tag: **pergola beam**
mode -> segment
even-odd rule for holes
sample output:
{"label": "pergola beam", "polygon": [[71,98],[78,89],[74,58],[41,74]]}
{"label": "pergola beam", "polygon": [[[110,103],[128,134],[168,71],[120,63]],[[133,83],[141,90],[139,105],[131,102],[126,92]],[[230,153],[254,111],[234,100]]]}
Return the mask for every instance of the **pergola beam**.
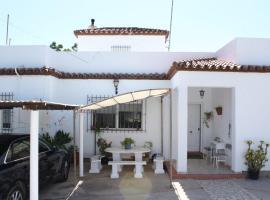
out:
{"label": "pergola beam", "polygon": [[31,110],[30,119],[30,200],[38,200],[39,198],[39,151],[39,111],[37,111]]}
{"label": "pergola beam", "polygon": [[79,170],[80,177],[83,177],[84,175],[84,160],[83,156],[84,152],[83,140],[84,142],[83,133],[83,126],[84,114],[85,113],[81,112],[79,114],[79,122],[80,120],[79,134],[80,138],[79,139],[79,168],[80,172]]}

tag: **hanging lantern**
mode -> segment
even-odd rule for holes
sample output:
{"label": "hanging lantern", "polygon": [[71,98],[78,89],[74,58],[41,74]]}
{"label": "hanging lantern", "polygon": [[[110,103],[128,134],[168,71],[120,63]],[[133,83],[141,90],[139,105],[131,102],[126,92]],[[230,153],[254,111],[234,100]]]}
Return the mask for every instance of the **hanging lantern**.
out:
{"label": "hanging lantern", "polygon": [[205,94],[205,90],[201,89],[199,92],[201,99],[203,99]]}

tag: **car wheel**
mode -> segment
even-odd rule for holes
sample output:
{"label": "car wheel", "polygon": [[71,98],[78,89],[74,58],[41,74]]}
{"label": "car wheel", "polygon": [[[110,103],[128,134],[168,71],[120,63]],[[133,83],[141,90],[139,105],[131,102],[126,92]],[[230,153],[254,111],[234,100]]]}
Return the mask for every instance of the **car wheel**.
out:
{"label": "car wheel", "polygon": [[16,184],[12,187],[10,189],[7,196],[7,200],[26,200],[26,193],[24,184],[21,182],[16,182]]}
{"label": "car wheel", "polygon": [[69,164],[67,160],[65,160],[62,165],[61,172],[60,173],[60,177],[59,181],[62,182],[66,181],[68,179],[69,173]]}

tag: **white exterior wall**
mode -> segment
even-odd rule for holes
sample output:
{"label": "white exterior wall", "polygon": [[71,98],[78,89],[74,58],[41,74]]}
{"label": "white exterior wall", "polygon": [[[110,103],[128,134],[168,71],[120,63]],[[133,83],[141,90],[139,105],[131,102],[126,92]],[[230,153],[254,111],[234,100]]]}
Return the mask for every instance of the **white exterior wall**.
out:
{"label": "white exterior wall", "polygon": [[[179,72],[169,81],[139,80],[120,80],[119,93],[142,89],[172,87],[173,114],[172,118],[173,124],[173,158],[177,160],[176,166],[177,172],[187,172],[187,106],[190,101],[198,101],[194,88],[217,88],[207,92],[205,101],[209,92],[212,96],[212,109],[218,104],[224,103],[225,114],[231,106],[231,116],[227,115],[222,118],[214,119],[216,123],[222,125],[220,133],[226,133],[229,120],[232,124],[232,133],[231,137],[232,147],[232,170],[237,171],[245,170],[244,155],[247,147],[245,141],[249,139],[256,141],[263,140],[270,142],[270,127],[269,118],[270,108],[269,104],[270,98],[269,86],[270,82],[270,75],[266,73],[245,73],[193,72]],[[216,55],[220,58],[231,60],[238,64],[270,64],[270,57],[269,52],[270,40],[264,39],[240,39],[231,43],[216,53],[167,53],[163,52],[149,53],[138,52],[128,53],[119,53],[99,52],[57,53],[45,47],[0,47],[0,67],[41,67],[45,65],[62,71],[73,72],[112,73],[166,73],[173,61],[203,57],[211,57]],[[0,76],[1,92],[14,92],[15,98],[20,100],[39,99],[67,103],[86,104],[86,95],[113,95],[114,91],[112,80],[67,80],[59,79],[49,76]],[[126,133],[137,139],[137,145],[141,145],[144,140],[153,139],[154,151],[160,151],[160,113],[160,98],[153,100],[149,100],[147,114],[147,128],[145,133]],[[41,112],[40,117],[41,122],[40,132],[48,130],[52,132],[62,128],[72,133],[72,112],[66,111],[51,111],[49,112]],[[29,131],[26,125],[29,121],[29,111],[18,111],[13,120],[18,121],[17,132]],[[93,154],[93,133],[87,133],[85,128],[84,136],[85,156]],[[169,120],[164,120],[164,142],[168,145]],[[207,137],[204,145],[211,139],[211,133],[216,132],[217,126],[212,126],[211,130],[203,130]],[[113,141],[113,145],[117,145],[117,142],[111,133],[104,133],[105,137]],[[168,117],[169,100],[165,97],[164,112]],[[218,88],[230,88],[224,92],[225,96],[219,92]],[[168,155],[169,147],[164,145],[164,154]],[[264,170],[270,170],[270,163],[268,162]],[[211,106],[204,102],[205,109]],[[125,135],[120,135],[121,140]]]}
{"label": "white exterior wall", "polygon": [[[270,101],[270,93],[267,87],[270,83],[270,74],[244,73],[228,73],[206,72],[178,72],[178,76],[174,76],[178,79],[179,84],[181,81],[181,87],[178,87],[178,92],[183,94],[182,97],[184,99],[179,98],[178,104],[181,104],[181,115],[184,122],[178,129],[178,135],[182,135],[186,133],[187,127],[186,119],[187,117],[187,103],[184,96],[187,87],[210,87],[231,88],[233,92],[232,93],[232,137],[232,169],[237,172],[247,169],[244,163],[244,155],[247,148],[245,141],[250,139],[257,142],[261,140],[270,141],[269,129],[270,130],[268,119],[269,120],[270,107],[268,102]],[[178,151],[178,158],[181,162],[177,162],[177,171],[182,172],[187,169],[181,163],[185,159],[185,155],[181,155]],[[181,150],[186,152],[186,144],[182,144]],[[270,163],[268,162],[264,170],[270,170]],[[185,136],[182,142],[187,143]],[[180,110],[178,108],[178,114],[180,114]],[[178,143],[181,144],[180,138]]]}
{"label": "white exterior wall", "polygon": [[[0,76],[0,85],[6,86],[4,92],[10,91],[14,93],[14,99],[21,100],[37,99],[74,104],[86,104],[87,99],[87,95],[101,96],[108,95],[114,95],[114,91],[113,80],[63,80],[48,76],[23,76],[19,77],[15,76],[10,77]],[[112,141],[112,146],[119,146],[124,137],[132,137],[138,146],[142,146],[147,141],[151,141],[153,144],[153,153],[160,153],[161,149],[161,117],[160,113],[161,107],[161,103],[160,98],[151,98],[146,101],[146,127],[145,131],[123,132],[124,131],[103,133],[100,135],[109,141]],[[40,111],[40,133],[49,132],[52,136],[57,130],[61,129],[72,133],[73,128],[72,117],[72,111]],[[170,88],[170,81],[132,80],[120,80],[119,87],[119,93],[123,93],[131,91],[153,88]],[[14,133],[29,133],[29,118],[31,112],[19,109],[14,109],[13,127]],[[88,157],[94,154],[94,135],[93,131],[87,132],[86,121],[86,115],[85,113],[84,140],[84,155]],[[77,123],[76,132],[79,133],[78,120],[78,114],[77,116]],[[79,137],[76,137],[76,141],[78,142]]]}
{"label": "white exterior wall", "polygon": [[270,61],[270,42],[269,38],[236,38],[227,44],[219,50],[216,53],[217,57],[220,58],[231,61],[237,64],[242,65],[269,65]]}
{"label": "white exterior wall", "polygon": [[161,52],[168,51],[166,44],[165,36],[145,35],[89,35],[79,35],[77,40],[78,44],[78,51],[103,51],[101,52],[111,51],[111,46],[129,46],[131,47],[130,51],[135,52]]}

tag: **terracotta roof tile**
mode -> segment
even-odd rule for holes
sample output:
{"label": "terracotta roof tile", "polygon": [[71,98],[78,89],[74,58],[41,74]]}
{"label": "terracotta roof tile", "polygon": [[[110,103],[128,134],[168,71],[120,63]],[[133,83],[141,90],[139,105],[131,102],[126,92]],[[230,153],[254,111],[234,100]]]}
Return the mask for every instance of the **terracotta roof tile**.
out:
{"label": "terracotta roof tile", "polygon": [[101,28],[92,28],[76,30],[74,32],[77,38],[78,35],[163,35],[167,38],[169,34],[169,31],[160,29],[141,28],[135,27],[103,27]]}
{"label": "terracotta roof tile", "polygon": [[199,58],[197,59],[185,60],[177,62],[173,62],[172,66],[167,73],[72,73],[68,72],[58,71],[53,68],[46,67],[38,68],[16,68],[15,72],[15,68],[0,68],[0,75],[17,75],[16,72],[20,75],[48,75],[53,76],[60,79],[122,79],[155,80],[168,80],[172,78],[178,71],[194,71],[217,72],[242,72],[265,73],[270,73],[270,66],[243,65],[238,65],[221,59],[213,58]]}
{"label": "terracotta roof tile", "polygon": [[167,74],[169,79],[172,78],[177,71],[199,71],[218,72],[244,72],[265,73],[269,73],[270,71],[270,66],[265,66],[245,65],[238,65],[234,63],[224,60],[213,57],[209,58],[200,58],[187,60],[183,60],[178,62],[174,62]]}
{"label": "terracotta roof tile", "polygon": [[[41,68],[16,68],[17,73],[20,75],[50,75],[60,79],[137,79],[158,80],[167,80],[167,74],[165,73],[128,73],[130,74],[124,73],[74,73],[58,71],[53,68],[43,67]],[[15,68],[0,68],[0,75],[17,75],[15,71]]]}

